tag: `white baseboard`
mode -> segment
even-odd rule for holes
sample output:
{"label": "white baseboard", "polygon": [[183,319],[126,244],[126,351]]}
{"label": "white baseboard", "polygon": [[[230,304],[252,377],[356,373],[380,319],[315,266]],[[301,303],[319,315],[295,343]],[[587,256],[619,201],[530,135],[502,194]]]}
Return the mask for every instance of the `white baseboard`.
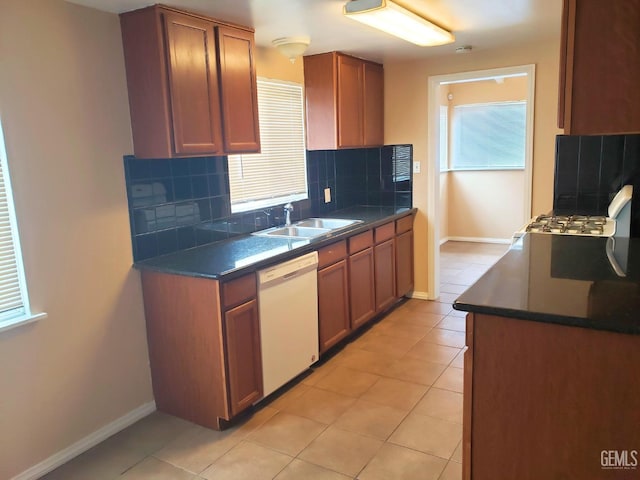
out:
{"label": "white baseboard", "polygon": [[432,295],[428,292],[413,291],[408,297],[423,300],[432,300]]}
{"label": "white baseboard", "polygon": [[459,237],[455,236],[453,237],[447,237],[446,240],[449,241],[472,242],[477,243],[482,243],[503,244],[512,244],[512,238],[503,239],[503,238],[478,237]]}
{"label": "white baseboard", "polygon": [[148,415],[156,410],[155,400],[142,405],[87,436],[75,443],[15,476],[10,480],[34,480],[44,475],[72,459],[113,435]]}

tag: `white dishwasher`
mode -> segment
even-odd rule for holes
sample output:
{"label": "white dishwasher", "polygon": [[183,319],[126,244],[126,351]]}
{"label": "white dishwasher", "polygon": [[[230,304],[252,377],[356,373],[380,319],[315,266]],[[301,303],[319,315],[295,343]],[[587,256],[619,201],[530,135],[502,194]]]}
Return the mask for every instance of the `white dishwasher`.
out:
{"label": "white dishwasher", "polygon": [[317,273],[318,257],[317,252],[313,252],[258,272],[258,293],[264,396],[268,395],[307,369],[310,365],[318,360],[319,353],[317,291]]}

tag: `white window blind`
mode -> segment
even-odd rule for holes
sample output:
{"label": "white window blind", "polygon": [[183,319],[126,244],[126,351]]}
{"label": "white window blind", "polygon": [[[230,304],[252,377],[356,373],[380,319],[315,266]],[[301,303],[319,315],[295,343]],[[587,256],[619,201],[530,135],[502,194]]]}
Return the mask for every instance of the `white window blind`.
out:
{"label": "white window blind", "polygon": [[257,82],[258,103],[261,144],[261,154],[230,155],[228,158],[231,201],[232,212],[241,212],[307,198],[306,160],[302,85],[260,78]]}
{"label": "white window blind", "polygon": [[0,331],[17,322],[16,318],[23,322],[25,317],[30,315],[20,248],[9,175],[3,132],[0,124]]}
{"label": "white window blind", "polygon": [[526,101],[481,104],[459,105],[454,107],[452,133],[453,142],[452,169],[511,169],[524,168],[525,154],[526,122]]}

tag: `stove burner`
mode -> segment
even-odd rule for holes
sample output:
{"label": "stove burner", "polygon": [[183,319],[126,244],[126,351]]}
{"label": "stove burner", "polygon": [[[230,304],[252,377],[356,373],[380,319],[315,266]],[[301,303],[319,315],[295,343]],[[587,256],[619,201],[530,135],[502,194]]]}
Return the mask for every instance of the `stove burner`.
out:
{"label": "stove burner", "polygon": [[609,224],[607,218],[603,216],[575,215],[538,215],[525,229],[525,231],[535,233],[573,234],[574,235],[592,235],[597,236],[605,234],[605,227]]}
{"label": "stove burner", "polygon": [[602,235],[603,233],[603,223],[601,224],[596,223],[593,221],[588,221],[583,227],[583,232],[586,233],[598,235]]}
{"label": "stove burner", "polygon": [[545,225],[539,222],[533,222],[528,225],[527,224],[526,230],[527,232],[540,233],[544,231],[544,229]]}
{"label": "stove burner", "polygon": [[566,227],[565,223],[562,223],[556,219],[556,221],[551,221],[546,225],[545,230],[546,231],[552,233],[562,233],[564,232]]}

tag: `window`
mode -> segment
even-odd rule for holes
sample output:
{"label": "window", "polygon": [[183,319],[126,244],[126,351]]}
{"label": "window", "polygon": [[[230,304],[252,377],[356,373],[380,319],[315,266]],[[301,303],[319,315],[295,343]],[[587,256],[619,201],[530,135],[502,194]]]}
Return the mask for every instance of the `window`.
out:
{"label": "window", "polygon": [[257,85],[261,148],[261,154],[232,155],[228,156],[231,200],[231,209],[233,213],[262,208],[307,198],[306,158],[303,107],[303,85],[258,78]]}
{"label": "window", "polygon": [[440,105],[439,138],[439,155],[440,171],[444,171],[448,170],[448,143],[449,139],[448,128],[448,105]]}
{"label": "window", "polygon": [[451,168],[460,170],[469,169],[523,169],[525,159],[526,101],[463,105],[454,106],[452,134],[453,151]]}
{"label": "window", "polygon": [[11,188],[3,132],[0,124],[0,331],[44,316],[44,313],[33,317],[30,311],[21,254]]}

